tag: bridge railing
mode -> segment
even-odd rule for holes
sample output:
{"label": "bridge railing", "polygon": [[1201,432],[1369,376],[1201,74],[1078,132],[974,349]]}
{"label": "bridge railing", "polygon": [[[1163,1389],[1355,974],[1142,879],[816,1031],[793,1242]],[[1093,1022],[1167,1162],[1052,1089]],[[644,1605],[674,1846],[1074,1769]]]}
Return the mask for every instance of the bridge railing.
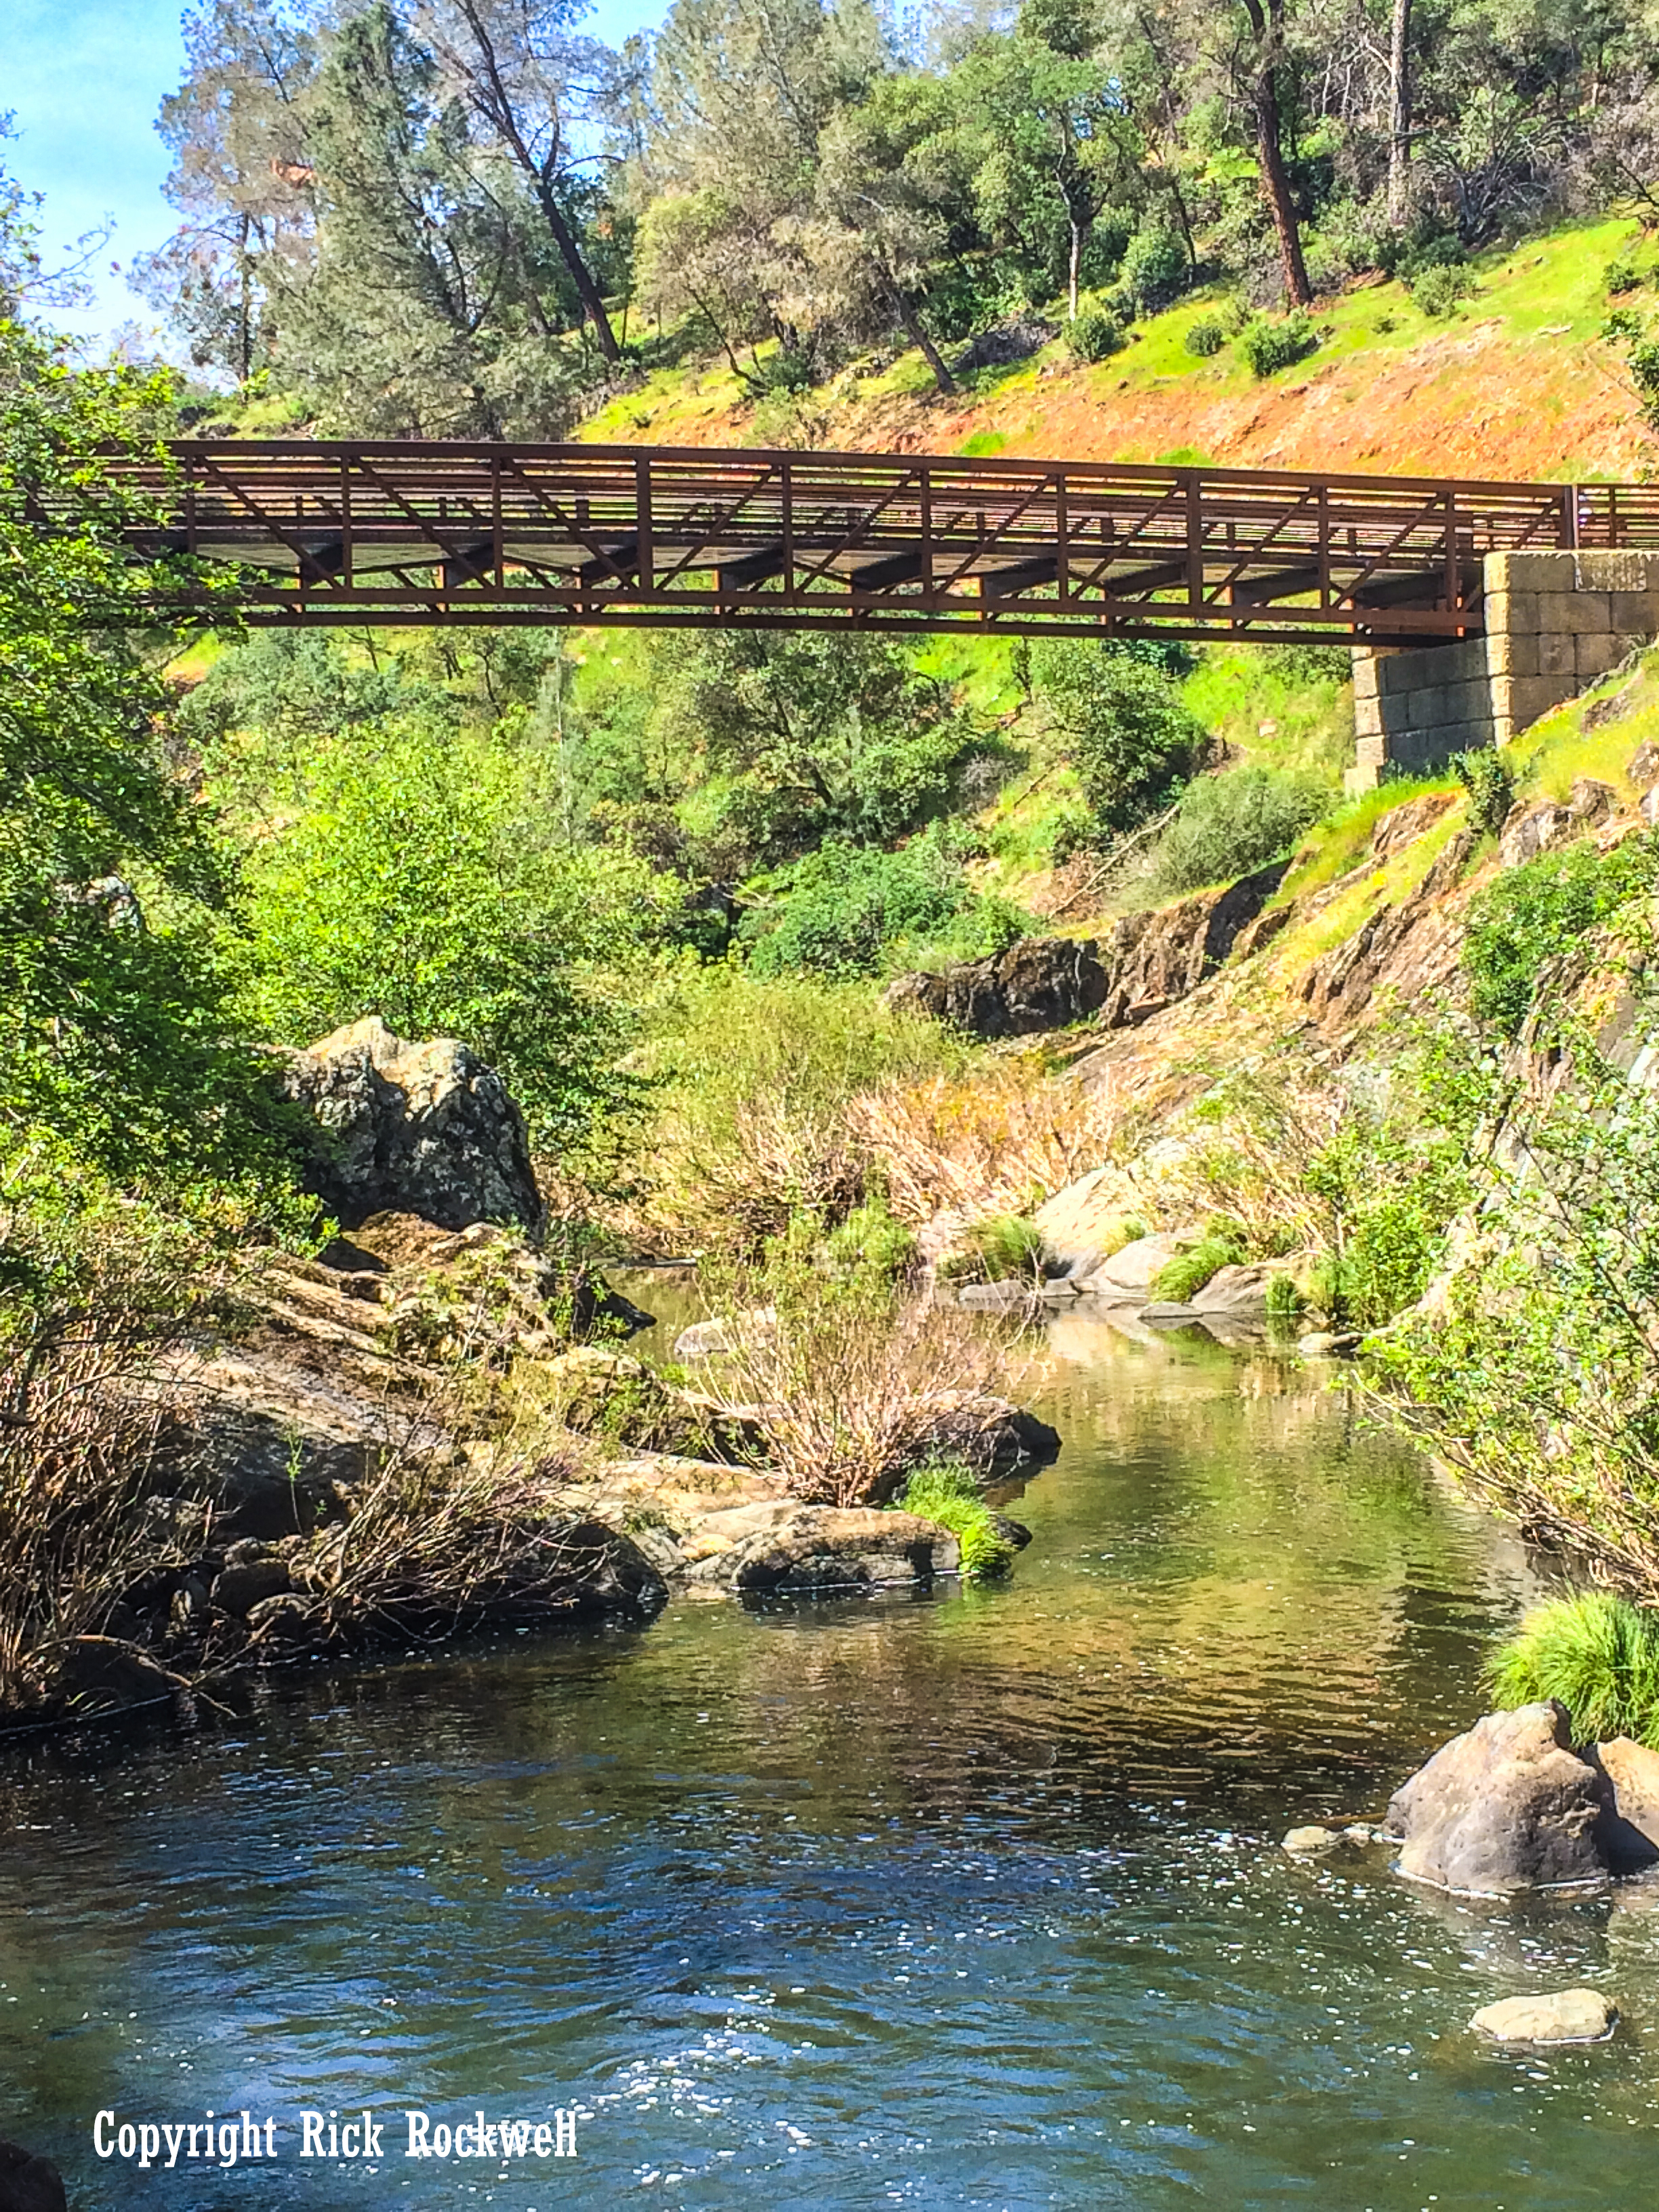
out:
{"label": "bridge railing", "polygon": [[640,447],[283,440],[177,442],[167,460],[117,459],[116,469],[149,493],[159,520],[134,536],[139,547],[242,564],[252,620],[270,623],[549,623],[911,629],[1393,641],[1462,635],[1480,629],[1480,561],[1492,551],[1659,546],[1659,489],[945,456]]}

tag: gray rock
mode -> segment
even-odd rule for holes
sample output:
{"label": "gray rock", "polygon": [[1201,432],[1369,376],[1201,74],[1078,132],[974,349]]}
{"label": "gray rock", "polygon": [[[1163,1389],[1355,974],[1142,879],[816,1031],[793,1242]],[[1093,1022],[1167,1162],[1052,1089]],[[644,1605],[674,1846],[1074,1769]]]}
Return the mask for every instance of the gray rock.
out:
{"label": "gray rock", "polygon": [[735,1591],[757,1594],[834,1589],[867,1589],[887,1585],[924,1584],[959,1567],[957,1539],[932,1522],[906,1512],[876,1509],[802,1506],[777,1524],[735,1546],[711,1563],[720,1580]]}
{"label": "gray rock", "polygon": [[1398,1863],[1401,1874],[1462,1894],[1500,1895],[1531,1887],[1594,1881],[1607,1872],[1596,1846],[1596,1827],[1613,1800],[1607,1778],[1573,1752],[1569,1715],[1558,1701],[1551,1700],[1486,1717],[1442,1748],[1391,1799],[1384,1823],[1389,1837],[1402,1845]]}
{"label": "gray rock", "polygon": [[1472,2029],[1499,2042],[1539,2045],[1599,2042],[1612,2034],[1620,2015],[1616,2004],[1598,1992],[1581,1988],[1558,1993],[1537,1996],[1523,1995],[1495,2002],[1477,2011],[1469,2021]]}
{"label": "gray rock", "polygon": [[413,1043],[395,1036],[378,1017],[370,1017],[288,1057],[280,1085],[285,1095],[305,1109],[315,1131],[307,1161],[309,1187],[348,1229],[385,1210],[409,1212],[456,1231],[482,1221],[535,1224],[541,1211],[523,1116],[501,1079],[463,1043],[450,1038]]}
{"label": "gray rock", "polygon": [[[1632,787],[1644,794],[1659,784],[1659,743],[1648,738],[1641,744],[1627,763],[1625,772]],[[1585,726],[1589,726],[1588,711]]]}
{"label": "gray rock", "polygon": [[1193,1308],[1201,1316],[1219,1316],[1239,1320],[1266,1320],[1267,1285],[1275,1274],[1285,1273],[1285,1262],[1279,1261],[1223,1266],[1190,1300]]}
{"label": "gray rock", "polygon": [[1592,1746],[1583,1756],[1606,1777],[1612,1793],[1612,1804],[1597,1826],[1597,1848],[1612,1873],[1622,1875],[1644,1872],[1659,1863],[1659,1753],[1624,1737]]}
{"label": "gray rock", "polygon": [[1009,1278],[988,1283],[970,1283],[961,1285],[956,1294],[957,1303],[964,1308],[993,1312],[1006,1312],[1021,1310],[1032,1303],[1036,1290],[1031,1283],[1021,1278]]}
{"label": "gray rock", "polygon": [[1143,1303],[1149,1296],[1153,1281],[1171,1260],[1198,1240],[1200,1231],[1189,1231],[1150,1234],[1125,1245],[1110,1257],[1099,1263],[1084,1285],[1091,1294],[1121,1302]]}

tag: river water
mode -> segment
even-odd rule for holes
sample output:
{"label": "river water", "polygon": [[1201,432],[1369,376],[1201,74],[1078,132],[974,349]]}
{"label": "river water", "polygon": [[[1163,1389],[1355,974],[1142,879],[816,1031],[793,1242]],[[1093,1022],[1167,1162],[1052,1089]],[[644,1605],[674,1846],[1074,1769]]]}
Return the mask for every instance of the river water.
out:
{"label": "river water", "polygon": [[[1519,1549],[1301,1369],[1183,1336],[1140,1345],[1067,1319],[1025,1385],[1066,1443],[1014,1506],[1036,1538],[1005,1586],[746,1612],[733,1603],[676,1602],[652,1626],[286,1679],[246,1718],[12,1753],[0,1770],[0,2131],[58,2158],[74,2212],[357,2206],[1029,2207],[1587,2212],[1659,2203],[1659,1917],[1604,1898],[1482,1908],[1413,1890],[1376,1853],[1294,1863],[1275,1844],[1292,1822],[1380,1811],[1394,1783],[1478,1710],[1481,1647],[1530,1593]],[[1614,2042],[1531,2059],[1476,2046],[1464,2024],[1490,1998],[1584,1981],[1613,1990],[1628,2016]],[[148,2171],[94,2152],[94,2121],[199,2123],[206,2111],[276,2117],[274,2160]],[[574,2113],[574,2159],[422,2160],[404,2157],[408,2107],[439,2123]],[[299,2113],[368,2108],[386,2130],[377,2161],[301,2160]]]}

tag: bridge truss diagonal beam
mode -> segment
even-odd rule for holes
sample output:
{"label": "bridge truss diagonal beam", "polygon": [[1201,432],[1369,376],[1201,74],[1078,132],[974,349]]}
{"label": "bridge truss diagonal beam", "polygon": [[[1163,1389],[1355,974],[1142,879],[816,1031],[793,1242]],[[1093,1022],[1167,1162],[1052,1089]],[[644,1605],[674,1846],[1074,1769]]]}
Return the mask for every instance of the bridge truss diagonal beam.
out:
{"label": "bridge truss diagonal beam", "polygon": [[[176,441],[165,459],[112,456],[112,469],[146,493],[161,523],[134,532],[135,550],[166,550],[240,565],[254,624],[549,624],[933,631],[1388,644],[1452,639],[1480,632],[1480,561],[1491,552],[1659,546],[1659,489],[1383,477],[1015,459],[623,447],[294,440]],[[190,600],[168,587],[158,587],[157,611],[187,610]]]}

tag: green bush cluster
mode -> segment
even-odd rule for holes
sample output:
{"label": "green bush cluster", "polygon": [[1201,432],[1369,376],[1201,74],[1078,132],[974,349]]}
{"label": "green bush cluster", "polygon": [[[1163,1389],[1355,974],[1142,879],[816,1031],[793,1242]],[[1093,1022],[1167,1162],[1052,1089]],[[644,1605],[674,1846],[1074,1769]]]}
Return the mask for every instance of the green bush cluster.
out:
{"label": "green bush cluster", "polygon": [[1659,853],[1650,835],[1631,838],[1606,855],[1584,841],[1505,871],[1478,896],[1470,908],[1463,951],[1472,1012],[1510,1037],[1518,1032],[1532,1004],[1540,974],[1550,959],[1575,951],[1589,933],[1652,885],[1659,871]]}
{"label": "green bush cluster", "polygon": [[1425,316],[1438,319],[1449,316],[1458,303],[1473,294],[1476,288],[1473,272],[1466,267],[1445,262],[1429,264],[1407,281],[1413,301]]}
{"label": "green bush cluster", "polygon": [[1226,333],[1221,320],[1214,315],[1200,316],[1188,328],[1184,339],[1184,348],[1188,355],[1200,359],[1212,358],[1222,350],[1226,342]]}
{"label": "green bush cluster", "polygon": [[1497,836],[1513,802],[1513,776],[1508,763],[1494,746],[1462,750],[1452,756],[1449,764],[1468,795],[1470,823],[1483,835]]}
{"label": "green bush cluster", "polygon": [[1240,332],[1237,343],[1255,377],[1262,380],[1309,356],[1318,348],[1318,335],[1309,316],[1300,311],[1279,319],[1257,316]]}
{"label": "green bush cluster", "polygon": [[1033,647],[1029,660],[1034,689],[1067,748],[1095,836],[1106,840],[1140,825],[1169,804],[1193,773],[1208,744],[1206,734],[1182,699],[1175,678],[1186,670],[1128,650],[1067,640],[1043,640]]}
{"label": "green bush cluster", "polygon": [[1145,309],[1152,310],[1166,306],[1185,289],[1192,277],[1191,262],[1185,243],[1178,233],[1159,225],[1139,232],[1130,241],[1122,258],[1121,282]]}
{"label": "green bush cluster", "polygon": [[892,1215],[884,1194],[878,1191],[870,1194],[828,1233],[823,1244],[824,1256],[833,1269],[866,1273],[888,1284],[897,1281],[909,1271],[916,1255],[916,1240],[913,1231]]}
{"label": "green bush cluster", "polygon": [[1004,898],[976,893],[951,839],[927,832],[894,851],[832,841],[805,856],[781,878],[782,896],[773,904],[757,908],[742,927],[753,972],[763,977],[802,971],[835,978],[875,974],[900,947],[928,947],[959,958],[976,959],[1003,950],[1030,931],[1031,919]]}
{"label": "green bush cluster", "polygon": [[1127,342],[1127,333],[1121,319],[1106,307],[1084,307],[1066,328],[1066,345],[1075,357],[1085,363],[1097,363],[1121,350]]}
{"label": "green bush cluster", "polygon": [[1029,1218],[1011,1214],[988,1216],[970,1224],[963,1234],[960,1249],[941,1269],[948,1279],[994,1281],[1024,1279],[1034,1283],[1039,1274],[1042,1251],[1042,1233]]}
{"label": "green bush cluster", "polygon": [[1218,1220],[1211,1224],[1201,1241],[1175,1255],[1156,1277],[1152,1286],[1154,1297],[1174,1304],[1186,1304],[1200,1291],[1223,1267],[1242,1263],[1248,1251],[1243,1231],[1237,1224]]}
{"label": "green bush cluster", "polygon": [[1529,1610],[1516,1631],[1493,1652],[1484,1672],[1496,1705],[1506,1710],[1550,1698],[1559,1699],[1572,1717],[1575,1736],[1580,1743],[1625,1735],[1659,1750],[1659,1613],[1604,1590],[1552,1599]]}
{"label": "green bush cluster", "polygon": [[912,1472],[897,1504],[903,1510],[941,1525],[958,1538],[962,1573],[968,1577],[979,1578],[1005,1574],[1014,1562],[1015,1548],[997,1529],[996,1517],[984,1503],[974,1472],[959,1461],[939,1459],[927,1462]]}
{"label": "green bush cluster", "polygon": [[1160,895],[1173,896],[1247,875],[1287,854],[1326,807],[1330,795],[1315,779],[1261,767],[1248,767],[1194,780],[1182,795],[1175,815],[1158,842],[1152,863],[1154,882]]}

